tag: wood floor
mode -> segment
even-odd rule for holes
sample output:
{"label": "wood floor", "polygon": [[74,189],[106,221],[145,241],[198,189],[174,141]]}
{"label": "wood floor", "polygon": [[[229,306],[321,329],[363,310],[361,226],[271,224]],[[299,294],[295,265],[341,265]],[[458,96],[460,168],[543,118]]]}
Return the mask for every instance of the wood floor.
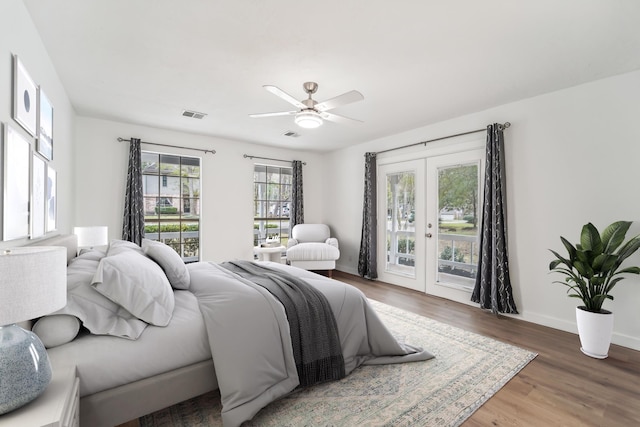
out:
{"label": "wood floor", "polygon": [[422,293],[378,282],[372,282],[338,271],[333,278],[352,284],[364,292],[369,298],[446,323],[536,352],[538,356],[467,420],[462,426],[468,427],[483,426],[640,426],[640,352],[612,344],[608,359],[600,360],[591,358],[581,354],[579,339],[577,335],[507,317],[499,317],[474,307],[426,295]]}
{"label": "wood floor", "polygon": [[[346,273],[335,271],[333,278],[355,285],[372,299],[483,335],[536,352],[538,356],[470,417],[462,426],[468,427],[503,426],[640,426],[640,352],[618,346],[612,345],[607,359],[599,360],[585,356],[580,351],[579,339],[576,335],[515,319],[495,316],[488,312],[466,305],[431,296],[407,289],[378,282],[368,281]],[[122,425],[128,427],[138,427],[138,420]]]}

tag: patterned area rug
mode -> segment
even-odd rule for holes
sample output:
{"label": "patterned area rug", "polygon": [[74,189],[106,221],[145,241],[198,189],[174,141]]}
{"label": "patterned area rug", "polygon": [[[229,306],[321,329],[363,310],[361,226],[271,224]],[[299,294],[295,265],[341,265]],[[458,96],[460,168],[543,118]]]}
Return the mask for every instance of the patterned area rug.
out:
{"label": "patterned area rug", "polygon": [[[465,420],[535,357],[534,353],[399,309],[375,301],[371,301],[384,322],[399,340],[426,348],[437,357],[427,361],[392,365],[362,366],[341,381],[323,384],[296,392],[269,405],[243,426],[291,426],[458,426]],[[220,396],[217,390],[138,419],[141,427],[182,426],[222,426]]]}

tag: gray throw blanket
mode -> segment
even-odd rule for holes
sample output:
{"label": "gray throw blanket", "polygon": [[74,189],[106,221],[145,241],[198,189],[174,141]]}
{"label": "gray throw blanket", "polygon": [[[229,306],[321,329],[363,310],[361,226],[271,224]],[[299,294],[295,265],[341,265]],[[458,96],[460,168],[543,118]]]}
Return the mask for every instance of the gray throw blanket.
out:
{"label": "gray throw blanket", "polygon": [[229,261],[219,265],[267,290],[283,304],[289,324],[294,357],[301,387],[305,387],[325,381],[336,380],[345,377],[345,368],[336,321],[330,306],[324,295],[301,279],[285,272],[266,267],[250,261]]}

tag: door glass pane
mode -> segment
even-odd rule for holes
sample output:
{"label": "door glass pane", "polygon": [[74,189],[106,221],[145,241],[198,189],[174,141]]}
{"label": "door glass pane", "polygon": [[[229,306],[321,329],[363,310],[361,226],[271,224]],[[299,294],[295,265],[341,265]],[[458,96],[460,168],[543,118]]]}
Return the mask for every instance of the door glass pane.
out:
{"label": "door glass pane", "polygon": [[438,230],[437,237],[438,265],[437,282],[451,284],[470,288],[474,286],[476,273],[479,247],[478,229],[479,189],[479,170],[477,162],[438,169]]}
{"label": "door glass pane", "polygon": [[387,249],[386,270],[415,278],[415,172],[407,171],[386,175],[387,199],[386,204],[387,208],[386,227],[386,241]]}

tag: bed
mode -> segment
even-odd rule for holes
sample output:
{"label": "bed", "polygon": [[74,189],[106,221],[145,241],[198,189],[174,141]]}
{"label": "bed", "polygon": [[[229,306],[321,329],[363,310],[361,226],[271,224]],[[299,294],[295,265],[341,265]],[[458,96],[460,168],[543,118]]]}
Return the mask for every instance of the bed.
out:
{"label": "bed", "polygon": [[[238,426],[271,402],[302,386],[343,377],[362,364],[397,363],[425,360],[434,356],[427,351],[396,340],[384,326],[362,293],[352,286],[300,269],[276,263],[235,261],[225,263],[199,262],[185,266],[171,249],[158,242],[144,241],[142,247],[114,239],[105,250],[87,251],[76,257],[76,236],[64,235],[36,242],[38,245],[65,246],[68,252],[68,299],[66,308],[36,321],[33,329],[45,343],[53,367],[75,364],[80,380],[80,419],[83,426],[113,426],[219,388],[222,402],[222,417],[225,427]],[[305,292],[301,308],[299,285]]]}

